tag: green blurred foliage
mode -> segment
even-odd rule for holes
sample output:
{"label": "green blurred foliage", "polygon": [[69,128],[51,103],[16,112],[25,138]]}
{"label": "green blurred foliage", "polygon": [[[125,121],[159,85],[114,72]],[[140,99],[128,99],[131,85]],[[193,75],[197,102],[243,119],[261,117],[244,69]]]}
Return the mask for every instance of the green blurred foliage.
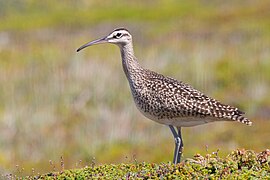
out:
{"label": "green blurred foliage", "polygon": [[139,1],[133,2],[120,0],[103,2],[83,0],[71,1],[0,0],[0,157],[0,173],[17,172],[16,164],[24,168],[23,174],[30,174],[33,167],[38,172],[43,173],[51,169],[49,160],[57,161],[62,155],[65,159],[66,168],[73,167],[78,161],[89,162],[94,157],[98,163],[113,163],[129,161],[135,157],[139,162],[166,162],[172,158],[173,140],[168,128],[148,120],[141,115],[134,106],[128,85],[123,73],[118,48],[111,45],[101,45],[90,48],[79,54],[75,52],[78,47],[88,41],[105,35],[115,28],[121,26],[127,27],[133,35],[135,52],[141,64],[145,67],[186,82],[215,98],[226,103],[240,107],[254,123],[251,128],[237,123],[216,123],[184,129],[183,136],[185,145],[184,158],[188,158],[197,153],[205,153],[207,144],[209,152],[220,148],[220,155],[223,156],[235,148],[242,147],[258,151],[269,147],[270,109],[270,3],[266,1],[166,1]]}

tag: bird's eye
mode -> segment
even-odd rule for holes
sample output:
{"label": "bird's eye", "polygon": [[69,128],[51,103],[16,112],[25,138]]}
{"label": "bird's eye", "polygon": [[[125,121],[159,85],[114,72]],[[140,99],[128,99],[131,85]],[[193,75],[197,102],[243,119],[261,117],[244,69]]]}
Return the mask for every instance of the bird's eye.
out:
{"label": "bird's eye", "polygon": [[119,38],[123,35],[120,33],[119,33],[115,34],[116,39],[117,38]]}

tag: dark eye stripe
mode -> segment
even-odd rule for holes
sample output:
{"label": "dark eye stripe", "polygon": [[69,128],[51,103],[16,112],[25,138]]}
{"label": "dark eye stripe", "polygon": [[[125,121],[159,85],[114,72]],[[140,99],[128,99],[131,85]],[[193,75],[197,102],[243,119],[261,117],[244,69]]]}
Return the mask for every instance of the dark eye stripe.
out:
{"label": "dark eye stripe", "polygon": [[120,38],[126,36],[130,36],[127,34],[118,33],[114,35],[113,38]]}
{"label": "dark eye stripe", "polygon": [[113,35],[113,38],[120,38],[116,35]]}

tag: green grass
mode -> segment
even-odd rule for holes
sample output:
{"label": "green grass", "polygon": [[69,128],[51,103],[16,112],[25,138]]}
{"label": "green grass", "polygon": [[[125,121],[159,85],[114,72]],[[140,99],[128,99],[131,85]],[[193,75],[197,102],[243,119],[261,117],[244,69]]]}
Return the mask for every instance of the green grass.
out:
{"label": "green grass", "polygon": [[130,163],[95,165],[93,162],[89,167],[85,167],[80,169],[62,170],[58,172],[53,172],[42,175],[36,175],[21,177],[21,179],[87,179],[176,179],[174,178],[181,179],[266,179],[270,178],[270,151],[266,150],[259,153],[249,150],[235,150],[229,154],[226,158],[220,158],[217,152],[203,156],[199,154],[197,154],[192,158],[186,160],[176,165],[170,163],[156,163],[136,162]]}

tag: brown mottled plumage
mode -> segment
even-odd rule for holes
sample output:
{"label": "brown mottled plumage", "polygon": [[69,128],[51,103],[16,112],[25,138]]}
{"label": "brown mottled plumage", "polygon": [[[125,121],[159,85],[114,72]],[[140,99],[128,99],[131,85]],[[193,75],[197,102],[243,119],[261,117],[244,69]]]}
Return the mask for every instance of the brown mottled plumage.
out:
{"label": "brown mottled plumage", "polygon": [[[105,37],[88,43],[80,47],[77,51],[79,51],[84,48],[92,45],[106,42],[115,44],[119,46],[121,53],[123,69],[128,80],[135,103],[140,112],[150,119],[162,124],[168,125],[173,133],[176,142],[175,143],[174,163],[180,162],[183,145],[181,134],[181,127],[189,127],[216,121],[237,121],[251,126],[252,122],[242,115],[245,114],[233,106],[223,104],[216,100],[205,95],[187,84],[172,78],[164,76],[155,72],[142,68],[138,62],[133,52],[132,37],[128,30],[124,28],[118,28]],[[176,127],[178,131],[177,133],[174,127]]]}
{"label": "brown mottled plumage", "polygon": [[[139,75],[134,74],[135,78],[133,85],[131,85],[132,93],[136,104],[138,108],[146,117],[163,124],[184,127],[197,125],[215,121],[238,121],[251,126],[251,122],[242,115],[245,114],[236,108],[228,105],[225,105],[205,95],[199,91],[182,82],[145,69],[141,69],[135,73]],[[136,80],[139,76],[138,82]]]}

